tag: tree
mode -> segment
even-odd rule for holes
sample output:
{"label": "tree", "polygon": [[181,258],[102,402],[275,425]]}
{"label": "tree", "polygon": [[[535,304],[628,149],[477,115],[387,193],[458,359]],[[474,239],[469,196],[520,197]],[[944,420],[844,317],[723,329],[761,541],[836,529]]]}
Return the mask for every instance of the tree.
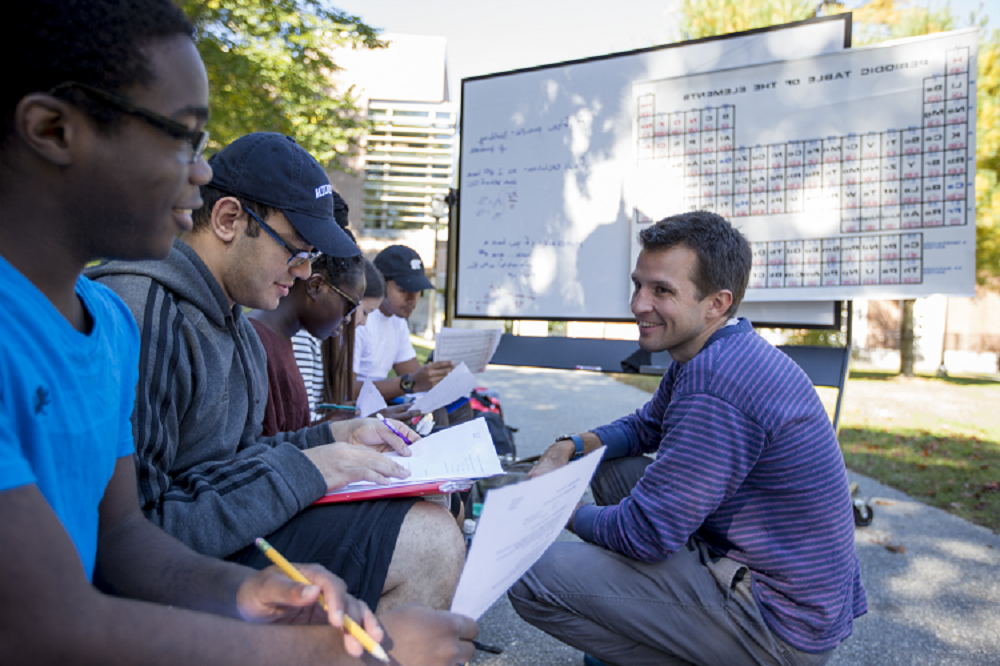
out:
{"label": "tree", "polygon": [[682,39],[689,40],[743,31],[807,19],[815,15],[816,3],[812,0],[682,0],[679,29]]}
{"label": "tree", "polygon": [[976,184],[977,218],[977,266],[980,282],[991,284],[996,288],[1000,274],[1000,108],[1000,30],[995,29],[986,35],[981,35],[979,47],[977,87],[977,163]]}
{"label": "tree", "polygon": [[292,136],[322,164],[337,168],[337,156],[351,152],[368,125],[357,112],[354,90],[334,91],[329,76],[338,69],[330,54],[334,47],[375,48],[386,46],[377,37],[376,31],[359,18],[328,7],[319,0],[183,0],[182,7],[197,28],[196,43],[207,68],[211,90],[211,130],[213,147],[218,149],[244,134],[255,131],[274,131]]}

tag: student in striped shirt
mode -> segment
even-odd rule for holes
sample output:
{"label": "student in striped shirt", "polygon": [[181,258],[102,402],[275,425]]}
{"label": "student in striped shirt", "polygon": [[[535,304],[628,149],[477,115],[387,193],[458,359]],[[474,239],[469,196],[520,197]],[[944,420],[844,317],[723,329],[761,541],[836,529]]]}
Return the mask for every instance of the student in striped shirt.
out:
{"label": "student in striped shirt", "polygon": [[674,361],[651,401],[632,414],[590,432],[562,437],[548,448],[530,475],[537,476],[563,466],[576,456],[605,446],[604,459],[591,485],[597,504],[579,506],[568,525],[585,543],[557,542],[508,593],[516,611],[528,622],[609,664],[823,664],[851,633],[853,619],[868,611],[854,544],[852,511],[844,465],[832,426],[808,378],[795,363],[756,334],[748,320],[734,317],[747,285],[751,264],[750,244],[728,222],[713,213],[693,212],[668,218],[639,233],[642,247],[633,276],[634,290],[631,306],[639,327],[640,345],[646,351],[668,351]]}

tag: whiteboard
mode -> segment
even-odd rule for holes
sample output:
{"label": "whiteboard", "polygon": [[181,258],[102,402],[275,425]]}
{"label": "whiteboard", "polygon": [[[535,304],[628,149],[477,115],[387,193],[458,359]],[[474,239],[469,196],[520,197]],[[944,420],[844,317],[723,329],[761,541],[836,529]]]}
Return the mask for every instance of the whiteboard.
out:
{"label": "whiteboard", "polygon": [[974,296],[975,275],[975,74],[977,29],[970,29],[903,40],[839,53],[702,74],[635,83],[634,166],[623,198],[633,209],[632,258],[638,256],[637,234],[670,208],[715,211],[732,221],[752,243],[754,259],[746,301],[871,298],[898,299],[933,295]]}
{"label": "whiteboard", "polygon": [[[539,68],[462,80],[460,199],[458,206],[455,311],[457,317],[630,321],[629,299],[632,243],[630,238],[641,206],[629,200],[637,185],[635,85],[737,67],[842,51],[851,31],[848,14],[771,29]],[[659,218],[680,211],[679,200],[664,209]],[[795,305],[785,306],[791,321],[795,321]]]}

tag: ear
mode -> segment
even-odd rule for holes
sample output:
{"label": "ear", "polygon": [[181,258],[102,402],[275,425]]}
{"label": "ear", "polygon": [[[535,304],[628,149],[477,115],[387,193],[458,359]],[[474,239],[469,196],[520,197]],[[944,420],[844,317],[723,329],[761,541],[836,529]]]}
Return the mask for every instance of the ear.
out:
{"label": "ear", "polygon": [[247,215],[236,197],[223,197],[216,202],[211,213],[210,224],[211,231],[221,240],[227,244],[231,243],[243,233],[247,223]]}
{"label": "ear", "polygon": [[24,143],[27,148],[47,162],[59,166],[69,166],[73,160],[73,152],[77,142],[85,139],[86,133],[92,135],[94,131],[85,115],[70,104],[45,93],[32,93],[22,98],[15,108],[14,119],[14,133]]}
{"label": "ear", "polygon": [[306,290],[306,294],[313,300],[317,299],[324,285],[324,279],[318,274],[313,274],[303,282]]}
{"label": "ear", "polygon": [[733,300],[732,291],[724,289],[717,292],[708,297],[710,299],[709,309],[706,314],[707,318],[713,320],[725,317],[727,312],[732,304]]}

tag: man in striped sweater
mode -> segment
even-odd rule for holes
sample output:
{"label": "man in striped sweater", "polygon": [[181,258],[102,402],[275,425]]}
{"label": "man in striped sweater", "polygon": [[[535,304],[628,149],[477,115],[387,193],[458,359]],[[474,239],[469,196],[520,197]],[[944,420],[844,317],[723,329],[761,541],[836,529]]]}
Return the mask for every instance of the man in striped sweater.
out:
{"label": "man in striped sweater", "polygon": [[747,240],[724,219],[712,213],[696,212],[670,217],[641,232],[631,307],[639,325],[640,346],[647,351],[668,351],[674,361],[651,401],[634,413],[590,432],[560,438],[546,450],[531,476],[561,467],[577,456],[605,445],[604,460],[591,485],[598,505],[581,505],[568,525],[585,543],[557,542],[509,592],[514,608],[528,622],[609,664],[823,664],[851,632],[853,620],[868,610],[853,539],[853,519],[845,468],[831,424],[808,378],[792,360],[758,336],[748,321],[734,317],[748,281],[752,258]]}

